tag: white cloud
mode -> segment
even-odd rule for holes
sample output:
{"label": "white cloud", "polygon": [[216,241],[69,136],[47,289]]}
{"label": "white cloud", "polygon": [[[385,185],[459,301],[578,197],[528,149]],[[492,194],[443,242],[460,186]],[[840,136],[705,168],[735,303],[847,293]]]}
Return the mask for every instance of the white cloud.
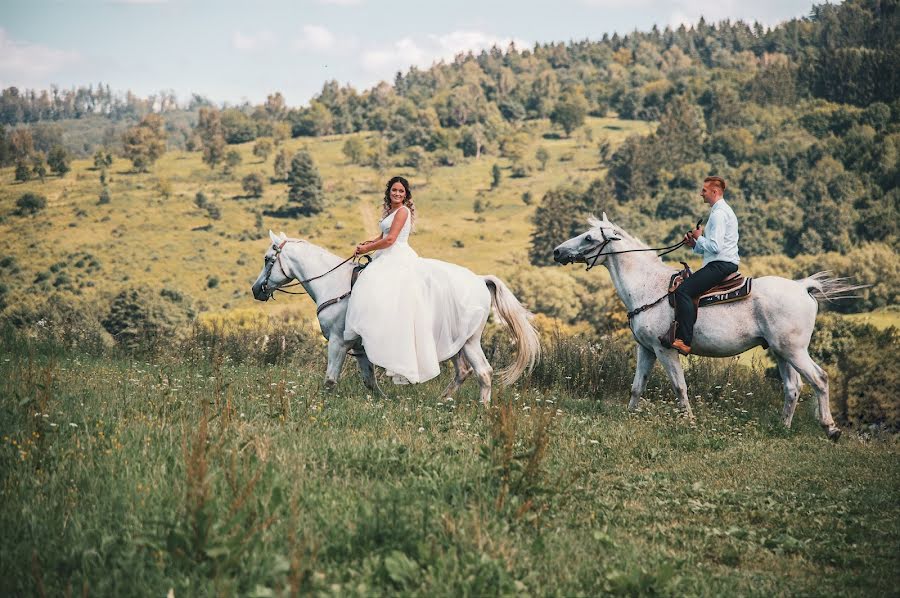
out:
{"label": "white cloud", "polygon": [[64,68],[81,62],[82,58],[80,54],[74,51],[60,50],[39,44],[17,41],[10,38],[5,30],[0,27],[0,84],[4,87],[11,85],[34,87],[43,86],[49,83],[48,77],[60,72]]}
{"label": "white cloud", "polygon": [[169,2],[169,0],[111,0],[113,4],[139,5],[152,4],[164,4]]}
{"label": "white cloud", "polygon": [[326,52],[335,49],[338,45],[337,37],[330,30],[325,27],[316,25],[306,25],[301,28],[301,36],[294,41],[294,48],[301,50],[307,50],[321,52]]}
{"label": "white cloud", "polygon": [[363,0],[317,0],[319,4],[329,5],[346,6],[353,6],[362,4]]}
{"label": "white cloud", "polygon": [[386,77],[399,70],[404,70],[410,66],[428,67],[441,60],[450,60],[458,54],[470,51],[476,52],[496,46],[504,50],[513,42],[519,48],[527,48],[531,44],[519,38],[500,37],[479,31],[469,30],[460,30],[441,35],[430,34],[418,39],[406,37],[389,46],[371,48],[363,52],[361,56],[362,65],[370,74]]}
{"label": "white cloud", "polygon": [[235,31],[232,36],[232,46],[236,49],[244,51],[252,51],[271,48],[277,43],[277,37],[272,33],[268,31],[262,31],[255,34],[244,34],[239,31]]}

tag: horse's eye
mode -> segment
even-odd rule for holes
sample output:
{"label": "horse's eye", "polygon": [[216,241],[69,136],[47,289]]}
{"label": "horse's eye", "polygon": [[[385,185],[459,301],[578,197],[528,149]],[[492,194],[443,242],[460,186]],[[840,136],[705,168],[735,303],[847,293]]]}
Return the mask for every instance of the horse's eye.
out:
{"label": "horse's eye", "polygon": [[586,236],[586,240],[589,242],[593,242],[594,240],[593,236],[589,234]]}

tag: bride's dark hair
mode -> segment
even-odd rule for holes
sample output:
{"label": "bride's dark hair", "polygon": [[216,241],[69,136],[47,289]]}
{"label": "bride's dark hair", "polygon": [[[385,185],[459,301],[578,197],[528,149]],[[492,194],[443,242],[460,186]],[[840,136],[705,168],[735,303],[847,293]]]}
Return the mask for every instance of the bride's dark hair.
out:
{"label": "bride's dark hair", "polygon": [[406,194],[403,204],[409,208],[413,225],[416,217],[416,211],[415,206],[412,200],[412,195],[408,181],[404,177],[398,176],[393,176],[387,183],[385,190],[384,196],[383,211],[381,217],[382,220],[389,214],[391,209],[390,190],[395,183],[400,182],[404,187]]}

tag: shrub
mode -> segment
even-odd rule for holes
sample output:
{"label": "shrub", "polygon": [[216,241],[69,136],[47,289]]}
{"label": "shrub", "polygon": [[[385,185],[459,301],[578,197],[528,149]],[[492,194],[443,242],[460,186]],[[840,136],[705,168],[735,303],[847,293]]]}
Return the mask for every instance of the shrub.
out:
{"label": "shrub", "polygon": [[46,207],[47,201],[45,197],[41,195],[33,193],[25,193],[16,200],[16,205],[18,209],[18,213],[22,215],[35,214],[42,210]]}
{"label": "shrub", "polygon": [[257,198],[263,195],[263,186],[264,184],[262,175],[254,173],[252,173],[242,178],[242,188],[247,196]]}
{"label": "shrub", "polygon": [[881,331],[869,324],[854,322],[845,317],[827,314],[819,318],[810,347],[810,355],[829,372],[831,404],[835,417],[844,422],[855,424],[879,424],[893,430],[900,430],[900,332],[894,326]]}
{"label": "shrub", "polygon": [[169,342],[180,326],[185,325],[191,315],[189,310],[166,301],[148,289],[140,289],[132,288],[121,291],[112,301],[108,312],[101,321],[102,326],[115,340],[118,346],[130,352],[150,350],[156,349],[161,342]]}
{"label": "shrub", "polygon": [[99,322],[99,314],[92,304],[74,302],[71,297],[60,293],[53,293],[35,303],[18,303],[7,311],[0,320],[11,326],[20,333],[33,339],[60,345],[69,348],[77,348],[79,352],[98,354],[113,346],[113,339]]}

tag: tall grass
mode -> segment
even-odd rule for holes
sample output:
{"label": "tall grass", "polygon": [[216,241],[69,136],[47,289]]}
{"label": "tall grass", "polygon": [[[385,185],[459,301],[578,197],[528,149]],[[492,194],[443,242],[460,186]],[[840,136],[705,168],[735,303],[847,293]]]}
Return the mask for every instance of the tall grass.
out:
{"label": "tall grass", "polygon": [[[547,344],[544,363],[518,386],[496,391],[492,408],[479,407],[477,385],[470,381],[453,400],[437,400],[446,378],[415,387],[387,387],[386,399],[365,390],[351,364],[335,392],[323,394],[324,351],[315,336],[296,341],[298,349],[264,356],[250,333],[205,330],[158,354],[90,356],[27,339],[3,336],[0,370],[0,594],[163,595],[173,588],[176,595],[421,594],[460,595],[533,594],[577,595],[618,594],[816,594],[826,587],[835,594],[890,594],[899,572],[895,552],[900,534],[900,511],[896,503],[900,454],[894,438],[848,434],[836,447],[826,440],[806,407],[799,411],[791,432],[779,427],[780,388],[761,371],[708,360],[690,361],[687,373],[698,421],[694,428],[675,416],[675,400],[661,374],[652,377],[640,414],[625,413],[632,358],[629,346],[611,338],[592,344],[559,336]],[[491,360],[502,364],[507,346],[498,341]]]}

